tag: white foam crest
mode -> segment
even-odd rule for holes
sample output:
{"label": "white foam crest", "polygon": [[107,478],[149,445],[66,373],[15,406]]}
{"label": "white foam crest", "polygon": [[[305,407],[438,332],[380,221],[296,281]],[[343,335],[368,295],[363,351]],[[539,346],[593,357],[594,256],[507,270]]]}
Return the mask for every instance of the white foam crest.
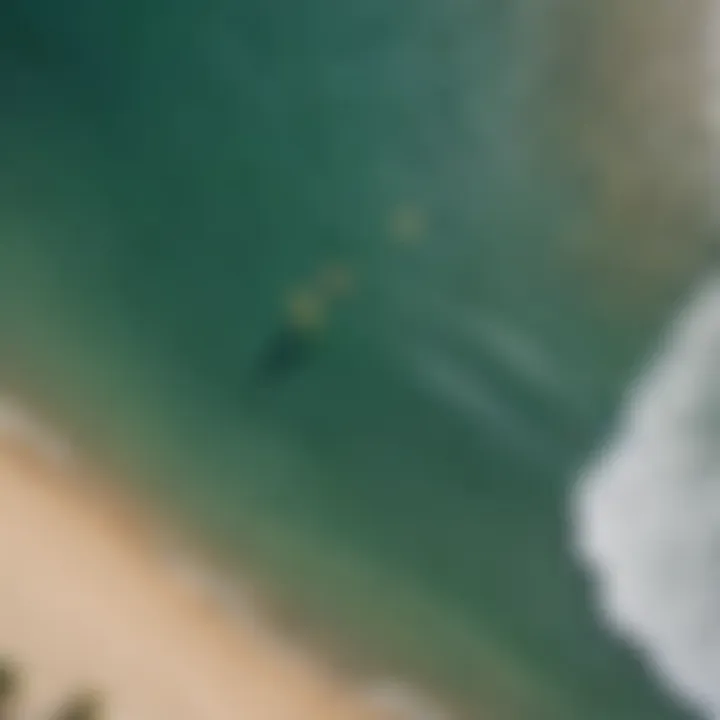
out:
{"label": "white foam crest", "polygon": [[571,496],[571,521],[574,550],[593,578],[597,608],[605,623],[639,650],[660,679],[675,696],[707,718],[720,719],[720,281],[707,282],[670,329],[655,359],[628,394],[614,433],[580,478]]}

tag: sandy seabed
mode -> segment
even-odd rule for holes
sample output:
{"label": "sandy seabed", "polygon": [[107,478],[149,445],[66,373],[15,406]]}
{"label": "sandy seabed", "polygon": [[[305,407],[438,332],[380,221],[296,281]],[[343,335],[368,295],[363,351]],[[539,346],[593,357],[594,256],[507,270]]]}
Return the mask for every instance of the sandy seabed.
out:
{"label": "sandy seabed", "polygon": [[[431,717],[426,712],[409,708],[389,686],[371,692],[291,642],[255,613],[224,615],[222,609],[173,568],[161,546],[154,547],[147,533],[133,523],[124,508],[103,493],[87,492],[88,477],[72,462],[28,441],[29,433],[0,433],[0,654],[15,663],[23,672],[18,717],[49,717],[56,707],[77,691],[95,691],[105,700],[105,716],[111,720],[208,720],[237,720],[387,720]],[[2,415],[0,431],[9,429]]]}

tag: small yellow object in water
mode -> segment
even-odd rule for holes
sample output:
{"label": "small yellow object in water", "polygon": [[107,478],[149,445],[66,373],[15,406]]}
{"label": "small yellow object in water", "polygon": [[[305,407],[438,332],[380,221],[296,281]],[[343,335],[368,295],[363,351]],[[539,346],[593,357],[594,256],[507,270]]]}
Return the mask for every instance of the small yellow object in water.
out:
{"label": "small yellow object in water", "polygon": [[350,270],[342,264],[337,263],[325,267],[320,274],[319,280],[322,290],[328,293],[332,297],[346,296],[352,292],[355,286],[354,277]]}
{"label": "small yellow object in water", "polygon": [[320,329],[326,324],[326,301],[320,293],[306,287],[295,290],[288,295],[286,306],[287,317],[292,327],[302,331],[315,331]]}
{"label": "small yellow object in water", "polygon": [[403,205],[396,208],[390,219],[390,234],[392,240],[405,244],[413,244],[419,242],[423,237],[427,230],[427,218],[421,208],[416,205]]}

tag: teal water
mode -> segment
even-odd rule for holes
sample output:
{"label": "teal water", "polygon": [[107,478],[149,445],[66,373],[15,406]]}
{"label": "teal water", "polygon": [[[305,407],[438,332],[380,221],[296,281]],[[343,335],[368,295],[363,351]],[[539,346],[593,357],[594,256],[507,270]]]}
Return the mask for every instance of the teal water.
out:
{"label": "teal water", "polygon": [[[524,92],[527,36],[520,3],[307,2],[184,2],[64,3],[18,0],[0,14],[2,111],[0,305],[6,385],[53,408],[71,432],[120,463],[150,496],[182,516],[232,564],[256,563],[282,589],[291,612],[368,666],[417,679],[475,710],[503,718],[680,718],[630,651],[604,634],[589,608],[587,584],[566,547],[566,495],[585,459],[611,422],[614,408],[666,311],[660,301],[638,321],[600,312],[555,241],[578,195],[530,162],[532,124]],[[281,318],[283,295],[326,263],[339,260],[353,270],[357,291],[333,314],[314,362],[260,401],[247,395],[248,367]],[[398,207],[419,207],[428,229],[418,245],[393,242],[387,226]]]}

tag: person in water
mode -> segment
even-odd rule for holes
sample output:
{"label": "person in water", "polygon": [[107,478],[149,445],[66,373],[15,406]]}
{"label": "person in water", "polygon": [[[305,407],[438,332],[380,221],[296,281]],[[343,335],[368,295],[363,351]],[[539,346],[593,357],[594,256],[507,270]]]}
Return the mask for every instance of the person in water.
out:
{"label": "person in water", "polygon": [[334,301],[348,294],[352,286],[352,279],[346,268],[338,265],[325,268],[313,284],[298,289],[288,296],[282,323],[262,349],[255,362],[252,373],[253,384],[257,386],[273,385],[285,379],[306,364],[317,348],[326,329],[329,312]]}

